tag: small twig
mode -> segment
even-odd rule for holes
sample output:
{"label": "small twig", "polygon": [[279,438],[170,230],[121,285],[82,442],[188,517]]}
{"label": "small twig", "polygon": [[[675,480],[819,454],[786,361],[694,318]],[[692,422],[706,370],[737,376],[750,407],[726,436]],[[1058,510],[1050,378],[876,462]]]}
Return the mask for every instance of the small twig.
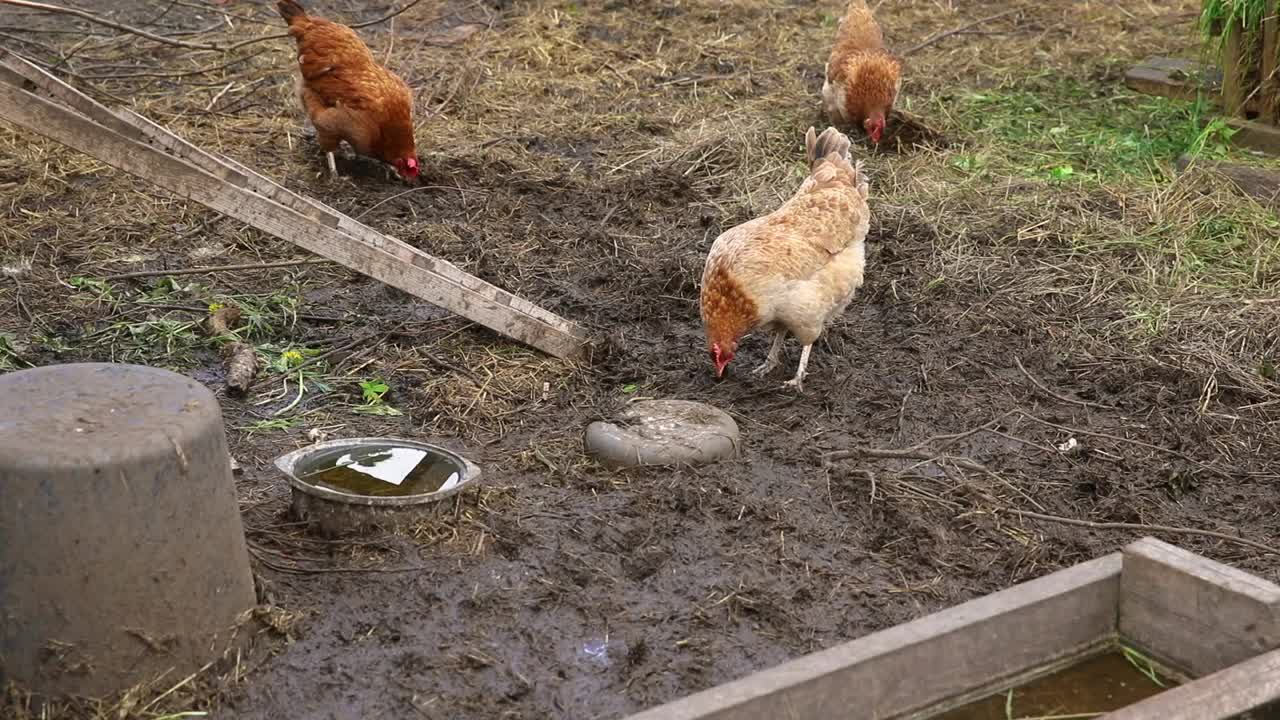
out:
{"label": "small twig", "polygon": [[466,190],[458,187],[450,186],[424,185],[419,185],[397,193],[396,194],[382,200],[367,208],[361,213],[352,219],[359,220],[364,217],[377,208],[387,203],[409,194],[425,190],[455,190],[461,193],[472,192],[480,194],[486,194],[482,191]]}
{"label": "small twig", "polygon": [[1120,522],[1102,522],[1064,517],[1014,509],[1008,509],[1007,511],[1026,518],[1062,524],[1105,530],[1128,530],[1142,532],[1160,532],[1172,534],[1208,537],[1247,546],[1271,554],[1280,555],[1280,550],[1256,541],[1215,531],[1182,527]]}
{"label": "small twig", "polygon": [[189,71],[173,72],[143,72],[127,74],[105,74],[93,75],[85,74],[80,77],[85,80],[115,80],[141,78],[179,78],[215,72],[249,60],[264,54],[267,50],[260,51],[221,63],[206,66]]}
{"label": "small twig", "polygon": [[905,57],[949,37],[983,24],[994,21],[1015,13],[1021,12],[1023,8],[1014,8],[982,18],[954,29],[937,33],[918,44],[900,53],[900,56]]}
{"label": "small twig", "polygon": [[182,47],[201,50],[219,50],[219,46],[202,43],[194,43],[154,34],[138,28],[118,23],[78,9],[24,0],[0,0],[0,3],[33,10],[70,15],[104,26],[160,43],[178,47]]}
{"label": "small twig", "polygon": [[903,449],[881,448],[862,448],[853,450],[835,451],[825,454],[822,458],[827,461],[834,461],[862,457],[868,457],[890,459],[912,459],[935,462],[942,461],[949,461],[961,468],[977,472],[988,473],[992,472],[986,466],[973,460],[967,458],[926,451],[912,447]]}
{"label": "small twig", "polygon": [[1062,425],[1044,420],[1019,409],[1012,411],[1032,421],[1070,433],[1102,438],[1143,447],[1170,455],[1181,459],[1228,480],[1234,479],[1229,473],[1194,459],[1182,452],[1143,441],[1107,433],[1085,430],[1078,428]]}
{"label": "small twig", "polygon": [[1047,387],[1039,380],[1032,375],[1024,366],[1019,358],[1015,357],[1015,362],[1020,371],[1040,390],[1050,396],[1063,402],[1080,405],[1086,407],[1102,409],[1115,409],[1105,405],[1088,401],[1069,398],[1053,391]]}
{"label": "small twig", "polygon": [[354,24],[347,26],[353,29],[358,29],[378,24],[390,20],[403,13],[420,3],[422,0],[412,0],[400,8],[389,13],[377,19],[360,23]]}
{"label": "small twig", "polygon": [[878,448],[862,448],[851,450],[829,452],[822,456],[825,465],[835,461],[859,457],[866,457],[896,459],[912,459],[934,463],[945,470],[944,461],[963,469],[983,474],[998,482],[1036,507],[1044,509],[1034,498],[980,462],[965,457],[945,454],[940,451],[930,451],[922,449],[918,446],[902,449]]}
{"label": "small twig", "polygon": [[[278,39],[287,38],[291,36],[287,33],[276,33],[246,40],[224,47],[218,47],[212,48],[226,52],[230,52],[252,44]],[[386,21],[404,12],[418,4],[422,0],[413,0],[402,7],[380,18],[362,23],[350,25],[347,27],[358,29]],[[2,2],[7,0],[0,0]]]}
{"label": "small twig", "polygon": [[304,265],[333,263],[332,260],[320,258],[308,258],[299,260],[262,263],[241,264],[172,270],[139,271],[105,276],[98,279],[105,281],[112,281],[137,278],[178,275],[213,273],[229,271],[252,270],[288,267]]}
{"label": "small twig", "polygon": [[654,85],[655,88],[659,88],[673,86],[682,86],[706,82],[723,81],[735,79],[741,76],[741,73],[689,76],[668,80]]}
{"label": "small twig", "polygon": [[423,565],[389,568],[382,567],[366,568],[322,567],[317,568],[293,567],[274,563],[268,560],[257,550],[250,548],[250,553],[261,563],[266,567],[279,572],[304,575],[309,574],[342,573],[386,573],[419,572],[429,571],[433,569],[431,566]]}

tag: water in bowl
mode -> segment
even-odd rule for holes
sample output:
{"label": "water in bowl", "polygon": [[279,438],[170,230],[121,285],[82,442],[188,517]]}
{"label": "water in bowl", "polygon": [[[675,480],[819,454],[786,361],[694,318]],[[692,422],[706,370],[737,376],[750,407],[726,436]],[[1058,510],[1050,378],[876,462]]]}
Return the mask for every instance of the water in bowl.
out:
{"label": "water in bowl", "polygon": [[314,486],[353,495],[385,497],[419,495],[447,490],[458,484],[463,478],[463,468],[451,457],[422,448],[388,444],[384,445],[370,445],[337,450],[320,456],[306,466],[298,475],[299,479]]}

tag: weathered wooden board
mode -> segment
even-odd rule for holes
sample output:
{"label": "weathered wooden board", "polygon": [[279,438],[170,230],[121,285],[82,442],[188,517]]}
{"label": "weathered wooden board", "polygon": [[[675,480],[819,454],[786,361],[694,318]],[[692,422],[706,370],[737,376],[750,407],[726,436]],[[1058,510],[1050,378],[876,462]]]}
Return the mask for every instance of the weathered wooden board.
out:
{"label": "weathered wooden board", "polygon": [[1122,638],[1160,660],[1199,678],[1280,646],[1280,586],[1222,564],[1201,557],[1155,539],[1146,538],[1124,547],[1118,627]]}
{"label": "weathered wooden board", "polygon": [[806,657],[632,716],[629,720],[823,720],[834,718],[902,718],[949,700],[967,702],[1028,671],[1114,640],[1122,556],[1115,553]]}
{"label": "weathered wooden board", "polygon": [[554,325],[519,312],[490,293],[481,293],[437,271],[441,261],[409,247],[389,243],[381,247],[362,242],[267,198],[227,183],[197,167],[102,126],[62,106],[7,83],[0,83],[0,117],[157,184],[176,195],[188,198],[426,300],[501,333],[561,358],[580,355],[586,343],[567,321]]}
{"label": "weathered wooden board", "polygon": [[1225,29],[1225,37],[1222,53],[1223,72],[1222,101],[1224,114],[1230,117],[1244,117],[1245,109],[1245,101],[1248,94],[1246,86],[1247,72],[1245,40],[1245,32],[1241,21],[1237,19],[1229,23]]}
{"label": "weathered wooden board", "polygon": [[[0,57],[0,81],[55,100],[75,110],[83,119],[54,103],[49,103],[74,121],[88,119],[131,143],[144,143],[183,161],[183,165],[231,185],[248,196],[256,193],[269,203],[258,210],[283,206],[332,231],[329,243],[368,246],[365,250],[357,249],[355,254],[385,261],[376,265],[386,271],[385,255],[424,271],[433,277],[420,277],[408,287],[389,283],[479,323],[560,357],[575,357],[585,348],[586,334],[579,327],[519,297],[468,274],[447,261],[429,255],[397,239],[382,234],[317,201],[294,193],[236,162],[207,153],[139,115],[126,109],[113,112],[50,74],[10,53]],[[263,216],[245,217],[214,207],[289,241],[297,242],[296,233],[286,236],[260,225]],[[313,246],[302,245],[366,274],[370,264],[354,266]],[[88,148],[76,148],[116,166],[122,166]],[[442,285],[425,295],[424,285]],[[48,135],[38,127],[27,126],[32,130]],[[453,294],[459,295],[451,302],[447,299]],[[373,276],[388,283],[385,277]]]}
{"label": "weathered wooden board", "polygon": [[[1258,656],[1183,685],[1172,688],[1145,700],[1101,716],[1098,720],[1231,720],[1243,713],[1280,700],[1280,650]],[[1254,720],[1273,720],[1280,716],[1280,711],[1270,707],[1265,713],[1254,713]]]}

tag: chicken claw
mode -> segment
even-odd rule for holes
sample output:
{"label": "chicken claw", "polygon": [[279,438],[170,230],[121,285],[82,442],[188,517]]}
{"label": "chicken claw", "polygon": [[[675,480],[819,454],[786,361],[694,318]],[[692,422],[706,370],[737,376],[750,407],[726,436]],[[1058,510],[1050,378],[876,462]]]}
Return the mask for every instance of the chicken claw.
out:
{"label": "chicken claw", "polygon": [[764,376],[778,366],[784,337],[783,332],[774,332],[773,341],[766,359],[763,363],[752,370],[753,375]]}
{"label": "chicken claw", "polygon": [[803,392],[802,380],[807,373],[807,365],[812,345],[805,345],[802,352],[798,368],[794,377],[783,384],[783,389],[793,388],[797,392]]}

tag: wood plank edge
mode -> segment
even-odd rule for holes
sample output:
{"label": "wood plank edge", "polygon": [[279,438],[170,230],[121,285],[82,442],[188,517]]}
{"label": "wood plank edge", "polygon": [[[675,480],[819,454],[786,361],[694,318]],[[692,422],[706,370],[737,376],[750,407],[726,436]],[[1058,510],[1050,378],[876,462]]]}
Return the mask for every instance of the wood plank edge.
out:
{"label": "wood plank edge", "polygon": [[[1145,537],[1131,543],[1120,550],[1124,559],[1139,558],[1221,588],[1226,591],[1247,597],[1261,604],[1280,606],[1280,585],[1271,582],[1223,563],[1196,554],[1152,537]],[[1122,585],[1125,571],[1122,569]]]}
{"label": "wood plank edge", "polygon": [[1280,650],[1273,650],[1206,676],[1167,690],[1155,696],[1101,716],[1097,720],[1226,720],[1270,702],[1280,700]]}
{"label": "wood plank edge", "polygon": [[[723,715],[778,693],[799,689],[829,675],[842,672],[913,647],[941,641],[950,636],[989,622],[1003,614],[1051,602],[1071,593],[1098,590],[1119,582],[1123,556],[1116,552],[890,628],[750,674],[744,677],[629,716],[623,720],[699,720]],[[1114,636],[1116,608],[1112,615],[1111,627],[1085,642],[1061,649],[1046,661],[1053,662],[1072,652]],[[896,718],[919,712],[921,707],[908,707]],[[930,706],[944,699],[939,699],[925,699]],[[970,691],[966,689],[956,689],[956,694]]]}

